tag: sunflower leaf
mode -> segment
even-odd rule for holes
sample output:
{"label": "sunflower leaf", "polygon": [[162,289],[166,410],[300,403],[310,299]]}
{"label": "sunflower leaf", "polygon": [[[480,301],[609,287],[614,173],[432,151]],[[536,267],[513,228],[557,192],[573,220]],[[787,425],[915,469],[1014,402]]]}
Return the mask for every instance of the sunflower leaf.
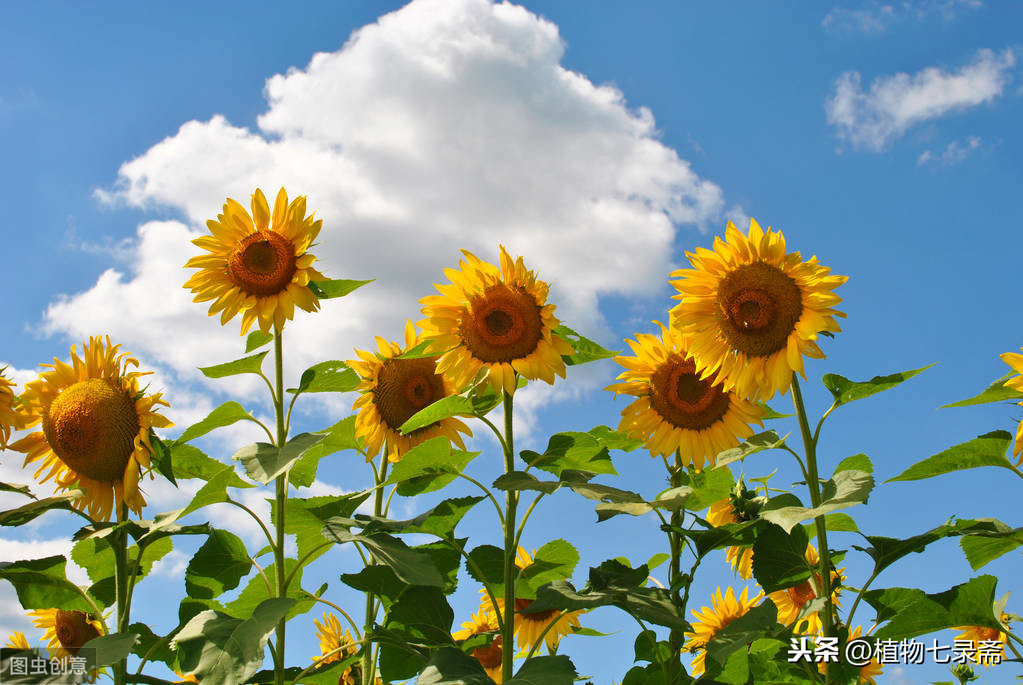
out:
{"label": "sunflower leaf", "polygon": [[0,482],[0,492],[13,492],[22,494],[32,498],[32,499],[36,499],[34,495],[32,494],[29,485],[13,484],[4,482]]}
{"label": "sunflower leaf", "polygon": [[21,605],[25,610],[48,609],[56,606],[68,610],[74,609],[88,612],[94,611],[94,607],[86,598],[81,590],[67,579],[65,571],[67,560],[64,556],[52,556],[39,559],[10,562],[0,562],[0,579],[5,579],[13,585]]}
{"label": "sunflower leaf", "polygon": [[897,373],[886,376],[875,376],[868,381],[856,382],[836,374],[826,374],[821,378],[826,388],[833,394],[835,407],[840,406],[856,400],[862,399],[896,386],[918,374],[932,367],[934,363],[921,368]]}
{"label": "sunflower leaf", "polygon": [[950,408],[970,406],[1009,400],[1018,400],[1023,399],[1023,392],[1016,390],[1005,385],[1008,380],[1016,375],[1013,371],[995,381],[986,389],[981,393],[973,397],[942,406],[941,408]]}
{"label": "sunflower leaf", "polygon": [[466,570],[474,580],[488,586],[498,596],[503,595],[504,581],[504,550],[492,545],[480,545],[469,552],[466,562]]}
{"label": "sunflower leaf", "polygon": [[874,479],[869,472],[857,470],[844,470],[836,473],[833,478],[823,484],[822,502],[818,507],[810,508],[799,506],[786,506],[772,509],[770,501],[759,514],[760,518],[770,521],[782,527],[786,532],[790,532],[795,526],[803,521],[866,502],[874,484]]}
{"label": "sunflower leaf", "polygon": [[867,591],[863,598],[878,611],[879,619],[882,615],[890,617],[890,621],[875,632],[874,637],[880,640],[886,639],[903,640],[957,626],[978,626],[999,629],[1003,628],[993,613],[992,607],[994,602],[997,580],[994,576],[983,575],[941,593],[925,594],[919,590],[899,588]]}
{"label": "sunflower leaf", "polygon": [[575,353],[571,355],[562,355],[565,364],[569,366],[582,364],[594,361],[611,358],[617,355],[620,351],[609,351],[593,341],[586,338],[564,325],[560,325],[554,329],[553,333],[561,337],[574,348]]}
{"label": "sunflower leaf", "polygon": [[997,466],[1012,469],[1012,465],[1005,455],[1013,439],[1009,432],[998,430],[979,436],[973,440],[952,447],[915,464],[897,476],[889,479],[885,482],[919,480],[965,469],[987,466]]}
{"label": "sunflower leaf", "polygon": [[211,529],[208,538],[191,559],[185,571],[185,581],[186,591],[189,596],[200,599],[213,599],[238,586],[240,580],[248,574],[252,567],[252,562],[241,539],[229,531],[220,529]]}
{"label": "sunflower leaf", "polygon": [[718,453],[714,460],[714,466],[720,467],[735,461],[741,460],[750,455],[765,450],[782,448],[789,434],[780,438],[775,430],[769,430],[748,437],[738,446]]}
{"label": "sunflower leaf", "polygon": [[393,534],[408,533],[430,534],[442,539],[451,538],[458,523],[473,507],[485,498],[485,496],[470,496],[465,497],[445,499],[436,506],[412,519],[397,521],[384,518],[359,515],[355,518],[361,522],[368,522],[363,532],[368,534],[379,531]]}
{"label": "sunflower leaf", "polygon": [[478,660],[459,649],[445,646],[434,653],[416,680],[418,685],[494,685],[494,681],[488,676]]}
{"label": "sunflower leaf", "polygon": [[345,296],[357,289],[365,285],[374,281],[376,279],[362,280],[340,279],[311,282],[308,284],[308,288],[320,299],[331,299]]}
{"label": "sunflower leaf", "polygon": [[431,352],[432,341],[428,340],[424,340],[393,358],[400,359],[412,359],[427,358],[437,356],[437,352]]}
{"label": "sunflower leaf", "polygon": [[343,517],[336,517],[326,520],[323,530],[324,535],[339,544],[350,542],[359,542],[371,551],[379,563],[389,566],[400,580],[410,585],[417,585],[437,587],[444,587],[445,581],[433,563],[429,555],[423,552],[411,549],[401,540],[385,533],[363,534],[352,533],[350,520]]}
{"label": "sunflower leaf", "polygon": [[[607,446],[603,440],[589,433],[575,432],[564,432],[552,435],[543,454],[527,450],[520,453],[524,461],[531,466],[538,468],[559,477],[565,469],[584,471],[596,474],[618,475],[611,461]],[[608,436],[607,440],[615,444],[621,444],[613,438],[621,436]]]}
{"label": "sunflower leaf", "polygon": [[215,429],[236,423],[241,420],[255,421],[254,417],[238,403],[233,401],[228,401],[217,407],[201,421],[189,427],[173,442],[171,447],[185,443],[206,434]]}
{"label": "sunflower leaf", "polygon": [[273,339],[273,335],[269,333],[265,333],[261,331],[257,330],[248,335],[246,341],[245,353],[248,353],[272,341]]}
{"label": "sunflower leaf", "polygon": [[978,535],[964,536],[960,541],[960,545],[972,569],[977,570],[997,558],[1023,545],[1023,527],[1009,532],[1005,537],[989,537]]}
{"label": "sunflower leaf", "polygon": [[292,394],[326,392],[348,392],[356,389],[360,383],[360,379],[357,373],[340,360],[331,360],[312,365],[301,374],[299,388],[290,388],[286,391]]}
{"label": "sunflower leaf", "polygon": [[452,449],[449,439],[441,435],[424,442],[408,451],[399,462],[395,463],[386,484],[391,485],[398,485],[398,495],[407,496],[438,490],[454,480],[479,453]]}
{"label": "sunflower leaf", "polygon": [[172,453],[166,444],[153,431],[150,427],[149,432],[149,440],[152,447],[151,457],[151,461],[155,469],[177,487],[177,483],[174,475],[172,457]]}
{"label": "sunflower leaf", "polygon": [[139,640],[139,635],[132,632],[126,632],[99,636],[85,643],[81,648],[86,651],[95,650],[95,666],[100,667],[113,664],[125,658],[131,653],[132,649]]}
{"label": "sunflower leaf", "polygon": [[442,398],[425,407],[403,423],[399,430],[404,436],[414,431],[431,425],[444,419],[459,416],[474,416],[474,407],[472,401],[465,397],[458,395],[451,395]]}
{"label": "sunflower leaf", "polygon": [[567,579],[571,577],[579,560],[579,554],[575,547],[565,540],[558,539],[547,543],[540,548],[533,557],[533,563],[520,570],[516,583],[516,595],[526,599],[534,598],[538,588],[548,582]]}
{"label": "sunflower leaf", "polygon": [[[349,517],[370,495],[372,491],[361,491],[338,496],[323,496],[307,498],[289,497],[287,501],[285,524],[285,533],[296,535],[297,553],[299,558],[306,558],[311,561],[329,550],[327,545],[316,549],[328,541],[323,534],[323,527],[326,521],[334,517]],[[276,526],[277,518],[277,503],[271,500],[271,520]]]}
{"label": "sunflower leaf", "polygon": [[806,557],[808,538],[802,527],[795,527],[789,534],[779,526],[773,524],[762,527],[754,543],[753,570],[754,576],[766,593],[794,586],[809,577],[810,569]]}
{"label": "sunflower leaf", "polygon": [[560,488],[564,484],[559,481],[542,481],[529,473],[521,471],[511,471],[500,476],[494,481],[493,486],[498,489],[506,491],[537,491],[546,494],[551,494]]}
{"label": "sunflower leaf", "polygon": [[714,633],[707,645],[707,658],[712,659],[723,666],[728,662],[731,655],[738,650],[745,652],[750,644],[757,639],[774,633],[776,629],[781,630],[777,620],[777,609],[772,601],[767,600],[731,621],[722,629]]}
{"label": "sunflower leaf", "polygon": [[536,685],[541,683],[545,685],[572,685],[576,679],[577,671],[568,656],[563,655],[532,657],[525,661],[512,679],[508,681],[508,685]]}
{"label": "sunflower leaf", "polygon": [[311,448],[325,438],[322,434],[308,433],[302,433],[291,439],[280,449],[267,443],[255,443],[245,447],[234,454],[232,458],[242,462],[248,476],[254,480],[263,484],[267,484],[285,472]]}
{"label": "sunflower leaf", "polygon": [[262,363],[269,350],[260,353],[228,362],[208,367],[199,367],[200,372],[208,378],[220,378],[250,373],[253,374],[260,374]]}
{"label": "sunflower leaf", "polygon": [[72,502],[86,493],[82,490],[76,489],[71,491],[39,500],[34,501],[16,508],[0,512],[0,526],[20,526],[51,510],[65,510],[76,513],[89,520],[87,516],[73,507]]}
{"label": "sunflower leaf", "polygon": [[178,442],[172,444],[170,450],[172,457],[176,477],[188,479],[199,479],[208,481],[228,468],[233,475],[227,477],[229,487],[247,488],[252,486],[237,475],[232,468],[222,462],[212,458],[195,446]]}

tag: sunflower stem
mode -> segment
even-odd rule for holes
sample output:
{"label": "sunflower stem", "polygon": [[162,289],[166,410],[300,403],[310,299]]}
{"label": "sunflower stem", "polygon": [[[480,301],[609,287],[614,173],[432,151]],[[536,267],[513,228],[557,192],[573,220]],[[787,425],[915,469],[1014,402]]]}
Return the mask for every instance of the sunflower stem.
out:
{"label": "sunflower stem", "polygon": [[[685,607],[682,602],[681,587],[682,567],[681,562],[683,537],[674,529],[680,528],[684,522],[684,510],[680,508],[673,511],[670,520],[671,529],[668,534],[671,557],[669,572],[669,590],[672,602],[683,612]],[[679,628],[671,628],[669,635],[670,656],[668,665],[672,679],[677,679],[682,672],[681,657],[684,635]],[[676,448],[674,466],[669,468],[670,483],[672,488],[677,488],[682,486],[683,467],[681,450]]]}
{"label": "sunflower stem", "polygon": [[[510,681],[513,675],[514,645],[514,621],[516,568],[515,561],[517,554],[516,537],[516,514],[518,499],[518,492],[509,489],[506,493],[506,507],[504,524],[505,544],[504,573],[504,620],[502,628],[502,678],[504,683]],[[513,415],[513,402],[512,395],[505,391],[503,404],[504,414],[504,439],[503,443],[505,462],[505,474],[514,471]]]}
{"label": "sunflower stem", "polygon": [[[791,384],[793,404],[796,411],[804,445],[807,467],[807,484],[810,492],[812,507],[820,507],[822,501],[816,453],[816,437],[812,435],[806,413],[804,400],[799,386],[797,374],[793,371]],[[819,589],[825,600],[825,606],[822,618],[823,636],[834,637],[833,620],[834,612],[831,588],[830,554],[828,545],[826,524],[824,516],[816,516],[815,521],[820,550],[818,564],[819,580],[811,585],[819,585]],[[833,682],[829,667],[825,662],[825,684]]]}
{"label": "sunflower stem", "polygon": [[[285,554],[285,524],[288,476],[290,472],[286,471],[276,478],[275,500],[277,513],[276,522],[276,543],[273,548],[277,597],[286,597]],[[280,450],[284,446],[287,436],[284,413],[283,384],[283,363],[282,330],[275,326],[274,337],[275,388],[273,395],[276,424],[276,445]],[[279,620],[276,630],[276,654],[274,676],[275,685],[284,685],[286,616]]]}
{"label": "sunflower stem", "polygon": [[[379,517],[383,514],[384,504],[382,484],[386,481],[389,462],[390,445],[385,443],[384,451],[381,458],[381,465],[379,469],[374,468],[375,491],[374,496],[374,517]],[[375,666],[371,644],[367,642],[362,657],[362,685],[373,685],[375,677]],[[367,592],[365,617],[364,634],[368,636],[372,632],[375,621],[377,607],[375,602],[376,596],[371,592]],[[375,565],[375,560],[371,553],[368,559],[368,565]]]}
{"label": "sunflower stem", "polygon": [[[130,616],[129,595],[129,575],[127,553],[127,531],[122,528],[113,532],[111,543],[113,549],[115,566],[115,598],[117,610],[116,632],[126,632]],[[113,664],[114,685],[125,685],[127,681],[127,657]],[[127,504],[121,504],[118,520],[123,521],[127,520],[128,514]]]}

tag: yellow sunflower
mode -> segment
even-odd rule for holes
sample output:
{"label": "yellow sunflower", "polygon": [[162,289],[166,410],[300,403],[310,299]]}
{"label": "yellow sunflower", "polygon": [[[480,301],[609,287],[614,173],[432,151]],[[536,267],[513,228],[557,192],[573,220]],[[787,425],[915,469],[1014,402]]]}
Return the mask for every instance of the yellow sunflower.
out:
{"label": "yellow sunflower", "polygon": [[[1013,369],[1016,373],[1021,374],[1008,380],[1004,385],[1018,391],[1023,392],[1023,354],[1017,353],[1003,353],[1000,358]],[[1013,456],[1017,458],[1017,465],[1023,465],[1023,421],[1021,421],[1017,428],[1013,451]],[[1018,404],[1023,407],[1023,401]]]}
{"label": "yellow sunflower", "polygon": [[[805,606],[818,596],[809,579],[794,586],[770,593],[769,597],[777,607],[777,621],[783,625],[788,626],[794,623]],[[794,631],[811,634],[819,634],[822,629],[822,621],[817,611],[802,618]],[[831,570],[832,603],[836,607],[840,607],[839,595],[841,583],[845,580],[844,569]],[[805,556],[808,564],[816,570],[819,560],[819,556],[812,544],[808,545]],[[814,578],[819,585],[820,573],[814,572]]]}
{"label": "yellow sunflower", "polygon": [[606,390],[638,397],[622,413],[619,430],[633,438],[642,440],[653,455],[671,456],[679,448],[684,461],[699,469],[708,461],[712,467],[717,454],[738,445],[740,440],[753,434],[750,423],[760,423],[764,412],[760,407],[723,388],[710,379],[700,379],[684,336],[656,322],[661,330],[661,336],[638,334],[635,341],[626,340],[636,356],[619,356],[614,359],[627,370],[617,377],[621,382],[608,386]]}
{"label": "yellow sunflower", "polygon": [[22,428],[22,418],[15,408],[15,402],[14,383],[6,378],[3,374],[7,367],[2,367],[0,371],[0,450],[7,448],[12,429]]}
{"label": "yellow sunflower", "polygon": [[31,648],[23,632],[19,631],[14,631],[8,638],[7,648],[19,650],[30,650]]}
{"label": "yellow sunflower", "polygon": [[[738,523],[742,520],[736,510],[731,496],[713,503],[708,510],[707,521],[716,527],[732,523]],[[752,571],[753,551],[752,547],[731,546],[726,549],[726,559],[741,578],[748,580],[752,577]]]}
{"label": "yellow sunflower", "polygon": [[761,601],[764,593],[759,593],[751,599],[747,598],[749,588],[743,588],[742,593],[736,598],[733,588],[729,587],[723,596],[719,586],[712,598],[712,607],[702,607],[701,611],[691,610],[696,620],[693,624],[694,631],[684,633],[688,639],[683,648],[691,652],[700,651],[694,658],[691,665],[692,676],[702,675],[705,671],[706,647],[715,634],[734,620],[744,615]]}
{"label": "yellow sunflower", "polygon": [[671,310],[671,326],[682,330],[690,339],[690,350],[703,377],[716,375],[726,390],[734,389],[742,397],[770,399],[777,391],[785,392],[790,385],[793,372],[804,373],[803,355],[821,359],[825,356],[815,341],[820,333],[841,331],[835,319],[846,315],[832,308],[842,300],[831,291],[848,280],[845,276],[830,275],[830,269],[818,264],[815,256],[804,262],[799,252],[787,253],[783,233],[769,230],[765,233],[753,219],[748,235],[744,235],[729,221],[725,241],[715,237],[713,250],[698,247],[695,253],[685,253],[693,268],[672,272],[680,303]]}
{"label": "yellow sunflower", "polygon": [[[502,668],[503,655],[502,650],[502,639],[500,635],[496,635],[490,644],[473,650],[472,655],[481,665],[492,680],[501,685],[503,677]],[[498,624],[493,614],[487,613],[486,606],[481,606],[480,611],[472,615],[471,620],[462,623],[462,630],[453,633],[452,637],[456,640],[465,640],[475,636],[494,632],[498,630]]]}
{"label": "yellow sunflower", "polygon": [[216,220],[206,221],[212,235],[199,237],[191,242],[210,253],[190,258],[185,267],[201,269],[183,284],[195,294],[194,302],[213,301],[208,314],[221,313],[221,323],[225,324],[238,313],[242,313],[241,330],[243,336],[257,319],[260,330],[266,334],[272,326],[280,329],[293,318],[295,305],[310,313],[319,309],[318,299],[307,286],[312,281],[322,281],[326,278],[312,266],[317,258],[307,251],[321,230],[322,221],[306,215],[306,197],[300,196],[289,203],[286,191],[282,187],[276,198],[272,215],[261,189],[256,189],[251,198],[251,216],[240,203],[229,197]]}
{"label": "yellow sunflower", "polygon": [[[323,665],[343,660],[357,653],[358,647],[352,638],[349,630],[345,629],[343,633],[339,619],[333,614],[323,613],[323,624],[314,619],[321,650],[321,655],[312,658],[317,668]],[[338,679],[338,685],[361,685],[362,679],[362,669],[360,664],[356,663],[349,666],[344,669]],[[382,685],[379,677],[374,680],[375,685]]]}
{"label": "yellow sunflower", "polygon": [[[970,652],[970,660],[974,663],[980,663],[986,667],[999,664],[1004,660],[1004,652],[1008,637],[1007,633],[992,628],[977,626],[960,626],[952,629],[964,631],[956,636],[955,640],[967,640],[972,642],[974,648]],[[1002,625],[1008,627],[1008,616],[1004,611],[999,618]]]}
{"label": "yellow sunflower", "polygon": [[425,337],[431,339],[431,351],[439,354],[438,371],[450,377],[455,390],[459,392],[470,384],[482,370],[487,372],[487,382],[499,393],[502,388],[510,395],[516,390],[516,373],[528,379],[541,379],[553,385],[555,375],[565,377],[565,366],[562,356],[574,353],[572,346],[553,331],[560,323],[554,315],[555,305],[547,304],[548,284],[537,279],[534,272],[525,268],[522,256],[513,261],[504,247],[500,246],[500,269],[464,250],[458,269],[446,269],[445,273],[453,283],[435,286],[441,294],[422,298],[424,320],[420,323]]}
{"label": "yellow sunflower", "polygon": [[36,461],[42,462],[35,474],[43,483],[53,477],[60,491],[72,490],[76,485],[86,493],[74,503],[96,520],[108,520],[113,509],[121,519],[122,503],[139,515],[145,502],[139,489],[139,481],[144,469],[150,468],[150,428],[173,426],[170,421],[156,412],[159,405],[169,406],[160,393],[146,394],[139,386],[139,377],[149,373],[127,370],[132,366],[137,367],[139,362],[110,341],[97,336],[84,343],[81,358],[73,344],[70,364],[55,359],[53,364],[40,365],[53,370],[40,372],[38,379],[27,383],[21,397],[27,428],[41,423],[41,429],[10,445],[11,449],[25,453],[25,466]]}
{"label": "yellow sunflower", "polygon": [[[517,598],[515,602],[515,627],[516,642],[520,650],[529,650],[540,638],[551,621],[555,621],[544,637],[544,641],[549,651],[557,647],[562,637],[572,633],[574,628],[580,627],[579,616],[584,610],[568,612],[556,619],[561,612],[555,609],[534,613],[522,613],[535,601],[531,599]],[[494,605],[485,590],[481,590],[481,610],[496,626],[497,622]],[[515,563],[520,570],[529,566],[534,562],[531,556],[524,548],[518,547]],[[497,610],[504,614],[504,597],[496,597]]]}
{"label": "yellow sunflower", "polygon": [[33,619],[33,626],[44,629],[43,640],[49,640],[48,649],[52,659],[62,660],[70,656],[76,656],[83,645],[91,640],[104,634],[104,629],[101,621],[84,612],[75,610],[46,609],[27,612]]}
{"label": "yellow sunflower", "polygon": [[360,359],[346,362],[363,380],[357,389],[363,393],[354,403],[353,408],[359,411],[356,421],[356,436],[365,440],[367,460],[375,457],[384,445],[388,446],[388,459],[394,463],[411,448],[434,437],[444,436],[464,450],[465,446],[459,433],[472,434],[470,429],[460,420],[454,417],[445,419],[404,435],[399,432],[399,427],[420,410],[432,403],[453,393],[449,383],[436,369],[436,357],[399,359],[395,358],[423,341],[417,334],[412,323],[408,321],[405,327],[405,347],[377,337],[378,353],[355,350]]}

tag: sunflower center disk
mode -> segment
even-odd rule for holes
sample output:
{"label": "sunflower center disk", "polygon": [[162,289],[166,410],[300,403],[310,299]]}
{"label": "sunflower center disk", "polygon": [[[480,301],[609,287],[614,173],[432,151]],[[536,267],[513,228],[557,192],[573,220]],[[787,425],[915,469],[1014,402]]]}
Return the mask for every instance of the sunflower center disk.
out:
{"label": "sunflower center disk", "polygon": [[803,311],[801,290],[792,278],[776,267],[762,262],[758,262],[740,267],[722,279],[718,287],[717,318],[720,329],[732,348],[752,356],[768,356],[784,348]]}
{"label": "sunflower center disk", "polygon": [[396,430],[421,409],[445,396],[442,377],[435,373],[436,357],[415,359],[387,359],[378,373],[377,386],[374,392],[374,404],[382,419],[391,430]]}
{"label": "sunflower center disk", "polygon": [[816,595],[809,581],[805,581],[797,585],[789,588],[788,587],[787,592],[794,605],[801,609],[805,605],[816,597]]}
{"label": "sunflower center disk", "polygon": [[259,297],[264,297],[278,294],[285,290],[290,283],[297,269],[294,247],[288,239],[278,233],[267,231],[252,233],[241,241],[237,248],[229,256],[227,266],[228,275],[233,283],[246,294]]}
{"label": "sunflower center disk", "polygon": [[501,636],[496,636],[489,646],[475,648],[471,655],[477,659],[484,668],[496,668],[501,666],[503,657],[502,648],[502,640]]}
{"label": "sunflower center disk", "polygon": [[83,612],[74,610],[68,611],[58,610],[55,619],[55,633],[62,647],[72,655],[76,655],[81,647],[90,640],[99,637],[99,633],[93,625],[89,623],[87,615]]}
{"label": "sunflower center disk", "polygon": [[541,310],[534,297],[519,288],[511,288],[501,283],[486,288],[485,292],[470,301],[470,310],[463,319],[461,326],[461,336],[470,352],[479,360],[488,363],[509,362],[526,357],[535,351],[542,336]]}
{"label": "sunflower center disk", "polygon": [[704,429],[716,423],[727,413],[730,403],[729,396],[709,379],[700,380],[692,361],[684,360],[677,356],[673,356],[652,374],[650,399],[651,405],[664,420],[678,428],[693,430]]}
{"label": "sunflower center disk", "polygon": [[121,479],[134,447],[134,438],[139,434],[140,426],[134,403],[125,390],[113,386],[105,380],[94,378],[79,382],[67,388],[54,399],[43,419],[43,430],[49,444],[56,455],[75,472],[100,482],[110,482]]}

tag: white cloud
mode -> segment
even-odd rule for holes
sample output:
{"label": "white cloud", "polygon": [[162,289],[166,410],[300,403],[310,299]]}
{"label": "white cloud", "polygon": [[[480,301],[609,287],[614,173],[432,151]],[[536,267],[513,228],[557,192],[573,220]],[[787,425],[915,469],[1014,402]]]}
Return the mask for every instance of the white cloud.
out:
{"label": "white cloud", "polygon": [[964,161],[969,154],[980,147],[981,139],[975,136],[968,136],[964,141],[951,141],[941,152],[933,152],[929,149],[924,151],[918,156],[917,163],[921,165],[931,163],[950,166]]}
{"label": "white cloud", "polygon": [[[612,86],[599,86],[559,65],[564,49],[556,26],[518,6],[478,0],[419,0],[357,31],[338,52],[316,54],[306,67],[271,77],[265,85],[268,107],[255,130],[234,126],[221,116],[184,123],[178,132],[121,166],[115,187],[95,193],[101,201],[139,207],[168,206],[180,211],[186,222],[154,221],[140,226],[128,269],[105,271],[91,289],[57,300],[45,312],[44,331],[74,338],[105,331],[165,372],[158,380],[184,387],[200,379],[194,367],[239,357],[238,319],[221,328],[180,286],[189,275],[181,265],[199,250],[190,244],[230,195],[245,203],[257,185],[272,197],[279,185],[306,196],[325,226],[314,251],[328,277],[379,279],[344,300],[328,301],[318,315],[299,313],[285,331],[286,373],[293,378],[306,366],[326,358],[350,359],[353,347],[370,348],[375,334],[397,339],[405,318],[420,319],[418,299],[430,293],[465,247],[492,261],[501,242],[550,283],[559,316],[575,329],[598,339],[606,332],[597,304],[604,294],[647,295],[658,292],[672,267],[675,224],[718,227],[725,207],[721,187],[698,176],[686,161],[660,142],[651,112],[628,109],[623,94]],[[253,396],[260,381],[250,384],[205,384]],[[328,409],[336,414],[346,408],[337,401]]]}
{"label": "white cloud", "polygon": [[854,71],[846,72],[837,79],[834,95],[826,101],[827,120],[835,127],[838,138],[856,147],[879,153],[912,126],[921,122],[992,101],[1001,94],[1011,77],[1010,70],[1015,64],[1015,54],[1008,48],[999,55],[986,48],[978,51],[973,61],[953,73],[934,67],[928,67],[913,75],[902,73],[876,78],[867,92],[862,89],[860,73]]}
{"label": "white cloud", "polygon": [[982,0],[919,0],[915,2],[890,3],[872,2],[860,7],[852,8],[834,6],[822,20],[822,26],[827,29],[872,34],[880,34],[889,29],[891,25],[908,20],[922,21],[934,16],[940,17],[943,21],[951,21],[965,11],[978,9],[984,6]]}

